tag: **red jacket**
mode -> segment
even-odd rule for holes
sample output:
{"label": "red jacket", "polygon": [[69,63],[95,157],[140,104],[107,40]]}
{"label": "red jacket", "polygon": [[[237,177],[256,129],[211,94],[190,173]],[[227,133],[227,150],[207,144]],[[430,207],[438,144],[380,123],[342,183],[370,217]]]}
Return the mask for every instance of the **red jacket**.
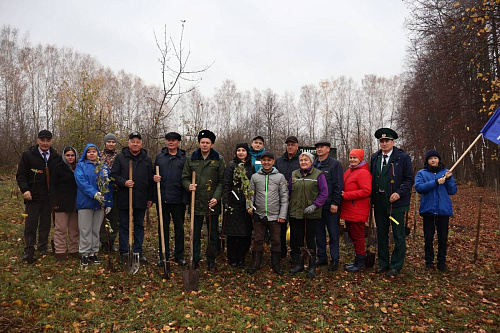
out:
{"label": "red jacket", "polygon": [[340,218],[352,222],[366,222],[368,219],[370,207],[370,198],[372,187],[372,178],[368,164],[363,160],[357,167],[353,168],[349,167],[344,174],[344,188],[343,199],[340,208]]}

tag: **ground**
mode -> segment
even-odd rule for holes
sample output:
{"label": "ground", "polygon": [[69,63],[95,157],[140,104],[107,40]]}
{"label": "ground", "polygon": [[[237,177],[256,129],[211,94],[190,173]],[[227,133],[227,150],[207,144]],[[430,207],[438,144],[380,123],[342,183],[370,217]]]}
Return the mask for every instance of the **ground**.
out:
{"label": "ground", "polygon": [[[448,261],[450,272],[445,274],[435,270],[424,271],[422,221],[418,215],[416,234],[410,234],[407,239],[407,255],[404,268],[398,276],[390,278],[375,273],[375,269],[368,269],[358,274],[346,273],[341,269],[336,272],[328,272],[326,266],[319,268],[315,279],[306,279],[305,274],[276,276],[270,271],[269,252],[264,253],[264,266],[254,276],[226,265],[222,254],[218,259],[218,269],[214,272],[208,272],[203,261],[200,270],[199,292],[182,292],[182,268],[172,263],[172,277],[165,281],[162,270],[156,266],[157,246],[157,222],[153,208],[146,230],[145,252],[150,261],[141,267],[136,275],[125,275],[117,262],[117,255],[112,258],[115,273],[111,271],[106,256],[102,255],[103,263],[83,269],[75,259],[58,264],[51,253],[39,258],[33,266],[20,261],[23,249],[23,204],[13,176],[2,174],[0,184],[0,302],[0,331],[18,332],[33,331],[65,331],[74,332],[103,331],[146,331],[151,332],[184,331],[259,332],[266,331],[293,332],[316,331],[360,332],[377,331],[400,332],[406,331],[487,332],[498,331],[500,295],[499,291],[500,259],[498,248],[500,239],[494,190],[461,185],[453,200],[456,215],[451,220]],[[477,259],[473,262],[480,196],[483,197],[480,234]],[[341,242],[341,264],[350,261],[353,256],[352,247]],[[413,203],[408,223],[413,227]],[[287,272],[290,268],[288,261],[282,261]]]}

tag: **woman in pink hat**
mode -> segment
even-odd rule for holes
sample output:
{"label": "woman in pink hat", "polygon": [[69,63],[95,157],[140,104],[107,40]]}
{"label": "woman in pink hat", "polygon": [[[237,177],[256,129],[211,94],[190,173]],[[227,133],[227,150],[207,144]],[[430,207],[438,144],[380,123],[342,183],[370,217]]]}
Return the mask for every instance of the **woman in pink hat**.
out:
{"label": "woman in pink hat", "polygon": [[364,231],[365,223],[368,219],[370,208],[370,196],[372,188],[372,177],[370,173],[368,164],[363,160],[364,156],[364,150],[360,149],[353,149],[349,155],[349,167],[344,174],[344,190],[342,194],[343,199],[341,203],[340,212],[340,217],[345,220],[348,233],[354,244],[355,252],[355,258],[353,263],[346,265],[345,270],[349,272],[357,272],[365,268],[365,233]]}

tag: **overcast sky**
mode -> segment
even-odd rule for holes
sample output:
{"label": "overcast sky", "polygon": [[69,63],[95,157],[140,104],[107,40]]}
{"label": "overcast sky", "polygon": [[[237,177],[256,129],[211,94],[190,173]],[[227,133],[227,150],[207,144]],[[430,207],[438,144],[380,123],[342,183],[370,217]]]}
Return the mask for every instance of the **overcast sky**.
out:
{"label": "overcast sky", "polygon": [[92,55],[104,66],[116,71],[122,69],[143,79],[149,84],[161,84],[161,75],[154,33],[161,37],[165,24],[170,35],[177,40],[181,30],[181,20],[185,20],[184,40],[191,51],[190,69],[198,69],[215,62],[203,75],[199,86],[203,94],[210,95],[227,79],[235,81],[239,90],[263,89],[270,88],[280,94],[290,91],[298,95],[301,86],[305,84],[317,84],[320,80],[345,75],[359,81],[366,74],[389,76],[402,73],[407,38],[403,23],[409,12],[401,0],[326,0],[322,1],[232,0],[83,0],[0,0],[0,24],[17,28],[22,33],[28,32],[32,44],[51,44],[61,47],[70,47],[79,52]]}

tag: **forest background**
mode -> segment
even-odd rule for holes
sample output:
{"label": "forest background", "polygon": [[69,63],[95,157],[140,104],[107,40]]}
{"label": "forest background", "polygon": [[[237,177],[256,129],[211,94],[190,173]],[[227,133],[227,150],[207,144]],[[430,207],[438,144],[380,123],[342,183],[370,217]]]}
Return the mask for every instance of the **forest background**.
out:
{"label": "forest background", "polygon": [[[379,127],[395,128],[401,137],[396,143],[410,154],[416,167],[420,168],[426,150],[434,148],[441,152],[445,165],[451,166],[470,144],[499,105],[500,93],[500,68],[499,41],[500,1],[422,1],[405,1],[412,12],[406,23],[409,34],[406,71],[397,76],[385,77],[367,74],[359,83],[347,76],[329,77],[325,68],[325,79],[317,83],[302,85],[299,97],[291,93],[277,94],[270,88],[255,87],[252,91],[240,91],[233,80],[223,81],[212,96],[205,96],[197,88],[197,83],[211,68],[193,69],[189,68],[189,49],[185,47],[183,39],[174,40],[166,35],[156,37],[163,80],[160,85],[147,85],[141,78],[122,71],[114,72],[89,55],[52,45],[34,45],[14,27],[3,26],[0,35],[0,139],[3,144],[0,153],[0,164],[6,168],[13,168],[24,150],[33,143],[37,132],[42,129],[50,129],[56,137],[54,145],[59,151],[66,145],[72,145],[80,151],[88,141],[102,146],[102,139],[107,132],[117,133],[121,145],[125,144],[128,133],[134,130],[140,131],[144,139],[144,148],[154,157],[164,145],[163,135],[169,131],[177,131],[183,135],[182,148],[190,152],[197,146],[196,136],[199,130],[207,128],[217,133],[216,149],[228,160],[233,156],[233,148],[237,142],[248,141],[257,134],[265,137],[267,149],[279,155],[284,151],[284,139],[289,135],[297,135],[301,145],[308,146],[320,139],[329,139],[337,149],[338,158],[346,165],[348,153],[352,148],[364,148],[368,154],[378,149],[373,133]],[[458,180],[490,187],[500,175],[498,165],[499,147],[486,139],[477,143],[454,173]]]}

